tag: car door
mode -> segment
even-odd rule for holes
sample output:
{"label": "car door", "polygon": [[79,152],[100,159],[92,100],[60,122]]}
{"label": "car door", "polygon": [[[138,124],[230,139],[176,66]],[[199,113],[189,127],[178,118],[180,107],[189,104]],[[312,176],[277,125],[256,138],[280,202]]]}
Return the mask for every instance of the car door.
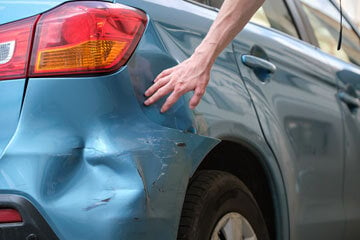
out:
{"label": "car door", "polygon": [[277,157],[286,185],[291,231],[290,239],[342,239],[344,231],[343,184],[343,159],[344,149],[343,145],[344,137],[340,101],[336,98],[337,88],[335,79],[328,76],[328,64],[324,57],[311,45],[299,40],[298,32],[295,28],[291,17],[285,4],[282,0],[268,0],[253,18],[260,25],[250,24],[239,34],[233,42],[233,46],[240,71],[254,103],[262,129],[268,143]]}
{"label": "car door", "polygon": [[319,47],[319,52],[327,59],[329,76],[336,80],[339,85],[339,90],[337,96],[340,99],[343,116],[345,136],[345,141],[344,164],[345,168],[344,185],[344,204],[346,217],[345,232],[345,239],[360,239],[360,174],[360,150],[359,146],[360,142],[360,64],[360,40],[359,36],[352,27],[350,23],[344,18],[343,21],[342,44],[341,49],[337,50],[340,21],[340,14],[337,8],[330,1],[318,0],[317,2],[301,0],[299,6],[305,18],[309,22],[314,34],[315,45]]}

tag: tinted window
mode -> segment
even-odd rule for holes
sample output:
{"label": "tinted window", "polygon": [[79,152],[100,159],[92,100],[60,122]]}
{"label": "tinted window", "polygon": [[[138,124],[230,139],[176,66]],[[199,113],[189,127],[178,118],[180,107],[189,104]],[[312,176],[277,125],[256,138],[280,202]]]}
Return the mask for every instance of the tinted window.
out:
{"label": "tinted window", "polygon": [[342,47],[338,52],[337,48],[339,33],[339,26],[340,12],[327,0],[319,0],[315,1],[311,0],[301,0],[301,5],[314,31],[319,46],[323,51],[347,62],[351,62],[360,66],[360,40],[349,24],[343,18],[343,30]]}
{"label": "tinted window", "polygon": [[262,7],[258,10],[250,21],[266,27],[270,27],[278,30],[288,34],[295,37],[298,37],[298,34],[292,19],[288,10],[283,0],[266,0]]}
{"label": "tinted window", "polygon": [[209,5],[216,8],[220,8],[222,4],[224,1],[225,0],[207,0],[209,1]]}
{"label": "tinted window", "polygon": [[207,4],[207,0],[193,0],[196,2],[202,3],[203,4]]}
{"label": "tinted window", "polygon": [[[266,0],[262,7],[258,10],[250,21],[266,27],[272,28],[276,29],[293,36],[298,38],[298,35],[288,10],[283,0]],[[195,0],[198,2],[203,3],[216,8],[220,8],[224,0]]]}

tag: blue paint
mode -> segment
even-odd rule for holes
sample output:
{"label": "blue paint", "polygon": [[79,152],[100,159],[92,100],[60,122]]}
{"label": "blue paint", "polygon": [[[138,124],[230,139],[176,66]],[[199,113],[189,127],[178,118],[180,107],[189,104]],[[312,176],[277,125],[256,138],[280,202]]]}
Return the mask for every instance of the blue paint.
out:
{"label": "blue paint", "polygon": [[[344,222],[355,219],[347,225],[355,232],[359,216],[358,205],[359,193],[353,194],[358,188],[358,173],[359,111],[350,111],[336,97],[339,90],[358,81],[359,70],[357,66],[350,67],[301,41],[253,24],[247,25],[243,32],[221,53],[211,71],[211,80],[200,104],[193,112],[187,105],[193,93],[187,93],[164,115],[159,111],[164,99],[149,107],[143,105],[145,92],[159,72],[188,58],[203,38],[216,15],[215,11],[185,1],[145,0],[119,0],[119,2],[145,10],[149,17],[147,28],[128,64],[112,74],[91,77],[41,78],[28,79],[25,98],[23,98],[25,79],[0,81],[0,153],[0,193],[14,193],[24,196],[33,203],[61,239],[175,239],[188,181],[208,153],[222,140],[230,141],[247,147],[256,155],[267,176],[274,204],[277,239],[310,239],[314,236],[341,239],[346,231]],[[37,2],[4,1],[0,6],[0,24],[37,14],[59,5],[63,1]],[[250,49],[258,45],[267,55],[266,61],[276,66],[276,71],[259,72],[243,64],[240,56],[253,54]],[[16,5],[19,11],[12,11]]]}
{"label": "blue paint", "polygon": [[24,89],[25,79],[20,79],[18,80],[0,81],[0,124],[1,128],[0,133],[0,157],[1,154],[13,135],[17,125],[20,113]]}
{"label": "blue paint", "polygon": [[[161,239],[172,239],[175,235],[185,189],[193,167],[218,141],[213,139],[198,136],[175,129],[163,127],[147,119],[135,97],[127,68],[112,75],[92,78],[30,79],[18,128],[1,160],[0,186],[2,193],[17,191],[29,198],[38,208],[52,225],[58,236],[64,239],[100,238],[105,239],[123,238],[129,234],[140,237],[153,232],[154,239],[160,237],[158,229],[166,227],[167,231],[161,231]],[[185,143],[186,147],[177,146],[178,141]],[[85,224],[81,228],[77,224]]]}

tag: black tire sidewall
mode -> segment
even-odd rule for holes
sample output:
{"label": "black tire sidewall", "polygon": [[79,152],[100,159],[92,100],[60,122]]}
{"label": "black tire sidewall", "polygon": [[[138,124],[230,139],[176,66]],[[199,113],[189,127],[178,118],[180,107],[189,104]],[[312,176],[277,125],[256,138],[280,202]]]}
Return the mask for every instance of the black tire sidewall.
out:
{"label": "black tire sidewall", "polygon": [[211,239],[211,235],[220,219],[228,213],[235,212],[240,214],[248,221],[255,232],[258,240],[265,240],[269,239],[265,223],[255,200],[250,192],[242,182],[234,176],[227,174],[225,176],[216,180],[211,186],[205,195],[203,199],[202,209],[200,209],[198,217],[195,222],[197,224],[195,238],[193,239],[206,240]]}

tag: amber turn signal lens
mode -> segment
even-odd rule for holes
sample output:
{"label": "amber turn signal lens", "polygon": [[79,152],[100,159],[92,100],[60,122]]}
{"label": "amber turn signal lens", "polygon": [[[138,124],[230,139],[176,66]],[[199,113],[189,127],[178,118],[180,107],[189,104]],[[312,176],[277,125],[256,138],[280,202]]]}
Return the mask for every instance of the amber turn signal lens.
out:
{"label": "amber turn signal lens", "polygon": [[49,71],[57,71],[69,69],[69,70],[76,69],[99,69],[103,67],[110,66],[115,63],[116,58],[120,55],[128,43],[127,42],[106,40],[99,40],[95,41],[93,40],[72,46],[66,47],[40,51],[38,54],[36,66],[36,72]]}

